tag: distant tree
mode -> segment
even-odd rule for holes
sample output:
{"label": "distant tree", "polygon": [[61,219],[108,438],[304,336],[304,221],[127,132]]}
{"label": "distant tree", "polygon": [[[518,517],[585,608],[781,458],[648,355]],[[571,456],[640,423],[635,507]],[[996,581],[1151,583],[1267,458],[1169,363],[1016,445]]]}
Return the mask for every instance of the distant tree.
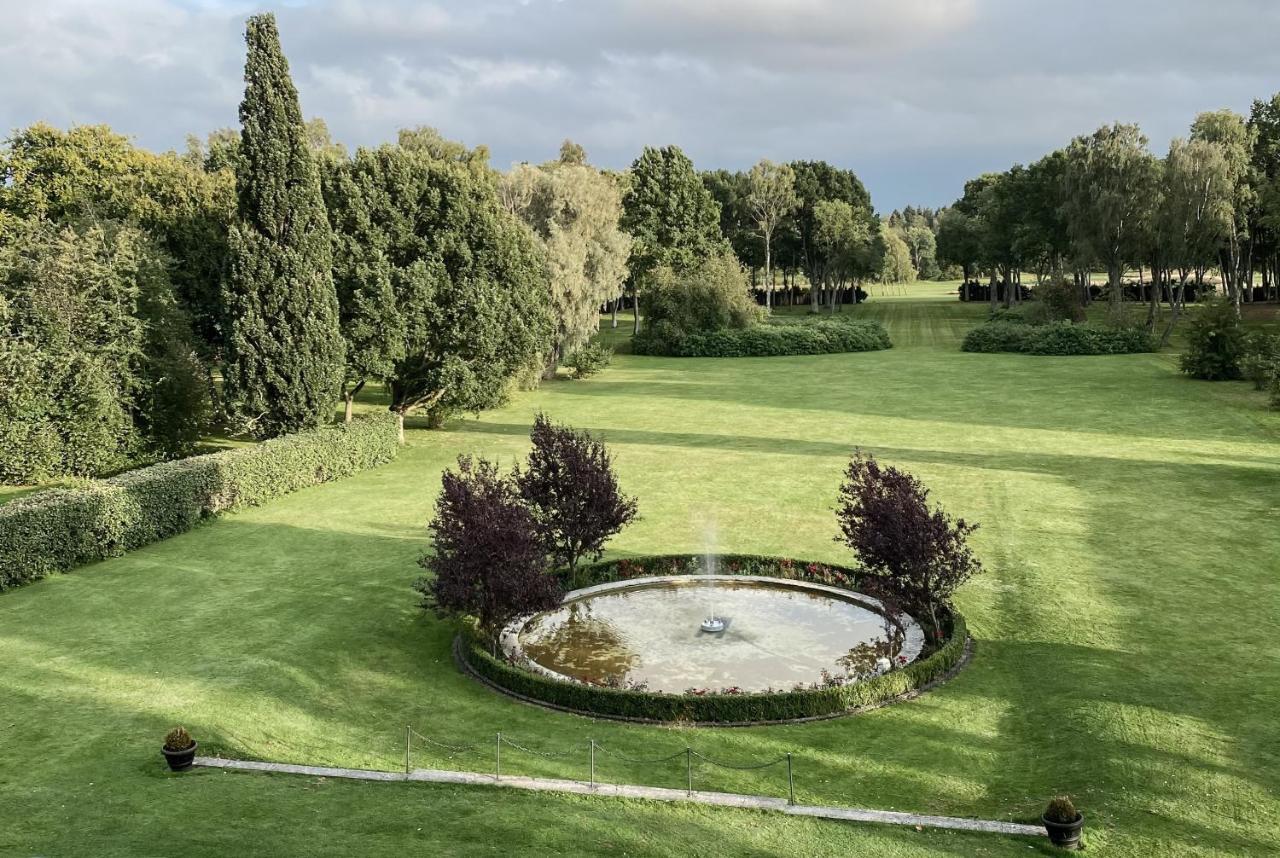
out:
{"label": "distant tree", "polygon": [[[797,161],[790,164],[795,174],[795,183],[798,205],[791,219],[794,238],[784,242],[793,246],[797,266],[801,268],[812,284],[822,280],[821,267],[825,265],[826,253],[818,244],[818,204],[823,201],[840,201],[846,203],[865,224],[868,235],[874,236],[878,230],[869,194],[854,172],[837,168],[823,161]],[[867,270],[866,274],[873,274],[875,270]]]}
{"label": "distant tree", "polygon": [[335,280],[342,298],[343,330],[353,354],[347,365],[348,385],[378,377],[390,387],[392,411],[401,419],[416,409],[424,409],[436,426],[450,414],[492,407],[506,400],[512,380],[541,363],[549,348],[551,325],[546,268],[541,250],[532,235],[501,207],[492,179],[465,157],[438,158],[439,148],[388,145],[360,150],[325,183],[337,240]]}
{"label": "distant tree", "polygon": [[644,301],[645,327],[639,337],[654,342],[658,352],[670,351],[670,346],[691,334],[729,328],[745,328],[760,321],[763,312],[750,294],[746,274],[732,252],[724,249],[692,268],[681,271],[664,265],[650,274],[648,290]]}
{"label": "distant tree", "polygon": [[1176,285],[1171,283],[1171,315],[1161,338],[1162,345],[1168,342],[1181,312],[1185,285],[1189,276],[1214,262],[1219,250],[1236,228],[1235,223],[1231,171],[1221,145],[1203,140],[1187,142],[1175,138],[1161,167],[1160,203],[1155,222],[1155,240],[1162,265],[1177,273]]}
{"label": "distant tree", "polygon": [[559,154],[559,162],[563,164],[579,165],[583,165],[587,163],[587,153],[584,147],[569,139],[563,141]]}
{"label": "distant tree", "polygon": [[1141,254],[1153,207],[1157,163],[1147,150],[1147,139],[1136,125],[1116,124],[1102,127],[1092,135],[1077,137],[1067,149],[1065,169],[1065,210],[1068,227],[1079,252],[1099,260],[1107,270],[1113,310],[1118,310],[1122,297],[1121,278],[1129,263]]}
{"label": "distant tree", "polygon": [[830,310],[834,311],[840,294],[851,281],[856,281],[865,271],[874,252],[867,221],[859,210],[843,200],[821,200],[815,206],[813,215],[815,228],[812,244],[811,312],[818,312],[824,300]]}
{"label": "distant tree", "polygon": [[847,467],[836,510],[841,533],[835,538],[855,551],[865,571],[881,579],[880,584],[909,604],[928,610],[935,629],[939,629],[938,610],[948,604],[955,590],[983,568],[967,544],[967,538],[978,528],[962,519],[954,520],[938,506],[928,507],[928,491],[914,476],[890,466],[881,466],[873,456],[857,451]]}
{"label": "distant tree", "polygon": [[[634,243],[630,259],[630,274],[633,290],[643,290],[652,274],[661,266],[678,272],[690,270],[705,259],[729,249],[720,227],[720,208],[699,177],[689,159],[677,146],[661,148],[646,147],[631,167],[623,200],[622,229],[633,237]],[[636,330],[640,329],[637,313]]]}
{"label": "distant tree", "polygon": [[748,202],[749,191],[748,174],[741,171],[732,172],[724,169],[713,170],[701,173],[702,181],[720,208],[720,220],[721,232],[742,265],[752,272],[763,266],[763,244],[757,232]]}
{"label": "distant tree", "polygon": [[600,307],[619,294],[626,275],[632,239],[618,227],[622,211],[620,189],[611,178],[586,163],[583,148],[566,140],[568,159],[537,166],[518,165],[501,179],[500,194],[511,211],[529,227],[543,248],[552,300],[550,305],[556,329],[544,367],[544,377],[551,378],[563,357],[583,346],[598,329]]}
{"label": "distant tree", "polygon": [[460,163],[476,173],[487,175],[489,171],[489,149],[482,145],[470,149],[460,142],[447,139],[436,129],[428,126],[419,126],[414,128],[400,130],[398,134],[398,145],[405,150],[423,153],[435,160]]}
{"label": "distant tree", "polygon": [[439,613],[450,616],[475,616],[482,630],[494,641],[504,625],[515,617],[557,606],[563,594],[557,578],[549,572],[545,545],[532,514],[513,479],[488,460],[459,457],[457,471],[447,469],[442,476],[442,489],[436,504],[436,516],[428,527],[433,551],[418,562],[436,577],[421,582],[420,588]]}
{"label": "distant tree", "polygon": [[917,223],[906,227],[901,236],[909,251],[911,265],[919,279],[935,279],[939,273],[936,255],[936,237],[934,231],[924,223]]}
{"label": "distant tree", "polygon": [[764,243],[764,269],[766,308],[773,306],[771,269],[773,236],[782,222],[798,206],[798,198],[795,191],[795,172],[789,165],[778,165],[766,159],[754,165],[748,175],[749,193],[747,203],[756,227]]}
{"label": "distant tree", "polygon": [[[1258,195],[1251,161],[1255,150],[1257,131],[1246,122],[1245,118],[1228,109],[1200,113],[1193,122],[1189,139],[1193,143],[1210,143],[1219,149],[1214,162],[1220,160],[1226,172],[1218,177],[1222,187],[1217,189],[1227,194],[1230,206],[1217,212],[1217,216],[1226,215],[1229,219],[1226,229],[1218,238],[1220,245],[1219,267],[1222,273],[1224,285],[1238,312],[1252,278],[1252,260],[1246,250],[1251,240],[1251,221],[1258,203]],[[1197,158],[1205,150],[1195,149],[1185,153]]]}
{"label": "distant tree", "polygon": [[940,217],[937,239],[937,257],[940,262],[960,266],[963,278],[967,281],[971,274],[975,274],[981,254],[981,244],[980,225],[972,215],[966,213],[956,206],[945,210]]}
{"label": "distant tree", "polygon": [[230,231],[230,263],[224,291],[227,319],[227,352],[224,367],[224,388],[228,413],[256,437],[269,437],[318,425],[332,419],[332,408],[342,382],[344,353],[332,276],[331,235],[322,197],[317,167],[309,148],[298,100],[280,45],[274,17],[267,13],[248,19],[245,99],[241,105],[241,172],[237,175],[238,216]]}
{"label": "distant tree", "polygon": [[912,263],[912,256],[909,247],[897,231],[886,226],[882,226],[879,233],[880,263],[877,279],[883,283],[907,283],[916,279],[917,272]]}
{"label": "distant tree", "polygon": [[530,505],[538,532],[552,557],[569,571],[570,581],[575,581],[579,562],[584,558],[598,559],[607,540],[618,533],[636,517],[637,502],[620,491],[611,456],[604,444],[587,433],[554,424],[544,414],[538,413],[531,433],[532,447],[525,469],[516,471],[515,479],[524,500]]}

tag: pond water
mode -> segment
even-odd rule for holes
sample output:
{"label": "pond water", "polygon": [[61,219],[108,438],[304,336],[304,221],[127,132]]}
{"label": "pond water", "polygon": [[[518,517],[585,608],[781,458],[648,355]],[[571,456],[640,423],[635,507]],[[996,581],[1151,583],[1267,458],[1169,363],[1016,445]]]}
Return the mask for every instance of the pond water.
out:
{"label": "pond water", "polygon": [[[824,671],[837,676],[866,676],[880,655],[913,658],[919,651],[918,635],[896,633],[889,642],[882,615],[867,604],[829,588],[771,579],[727,580],[706,576],[689,580],[661,579],[649,583],[616,585],[582,595],[572,594],[560,608],[534,616],[518,628],[518,647],[532,662],[550,672],[595,685],[645,685],[648,690],[681,693],[691,689],[722,690],[735,687],[743,691],[790,690],[798,684],[821,683]],[[722,632],[703,632],[699,626],[708,617],[722,618],[726,626]],[[911,629],[919,629],[908,617],[904,619]]]}

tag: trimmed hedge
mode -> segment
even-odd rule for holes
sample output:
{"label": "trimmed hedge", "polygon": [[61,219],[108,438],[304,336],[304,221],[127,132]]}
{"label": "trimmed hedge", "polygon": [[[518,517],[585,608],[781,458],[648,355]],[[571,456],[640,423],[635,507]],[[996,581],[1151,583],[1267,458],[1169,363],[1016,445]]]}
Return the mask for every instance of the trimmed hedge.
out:
{"label": "trimmed hedge", "polygon": [[1042,355],[1099,355],[1153,352],[1157,348],[1154,341],[1144,330],[1133,328],[1108,328],[1062,322],[1037,325],[1001,319],[980,325],[969,331],[962,344],[962,350],[968,352],[991,353],[1003,352]]}
{"label": "trimmed hedge", "polygon": [[[526,670],[490,653],[486,642],[479,638],[471,626],[464,626],[459,653],[472,671],[503,689],[526,698],[575,711],[607,717],[653,721],[739,724],[828,717],[883,703],[923,687],[947,674],[962,660],[968,633],[962,616],[952,612],[948,637],[940,647],[906,666],[875,677],[843,686],[774,692],[694,695],[620,689],[559,680]],[[751,574],[816,581],[839,586],[851,586],[857,573],[844,567],[748,555],[724,555],[719,558],[719,574]],[[703,570],[701,556],[677,555],[608,562],[583,569],[585,580],[593,584],[657,574],[700,574]]]}
{"label": "trimmed hedge", "polygon": [[650,332],[642,332],[633,339],[633,352],[637,354],[682,357],[753,357],[856,352],[889,349],[892,344],[884,326],[875,320],[839,321],[825,319],[801,324],[760,324],[738,329],[724,329],[672,338],[659,337]]}
{"label": "trimmed hedge", "polygon": [[206,518],[222,512],[258,504],[305,487],[348,476],[395,459],[399,450],[395,416],[388,414],[302,432],[250,446],[150,466],[109,478],[63,488],[52,488],[0,505],[0,591],[123,553],[189,530]]}

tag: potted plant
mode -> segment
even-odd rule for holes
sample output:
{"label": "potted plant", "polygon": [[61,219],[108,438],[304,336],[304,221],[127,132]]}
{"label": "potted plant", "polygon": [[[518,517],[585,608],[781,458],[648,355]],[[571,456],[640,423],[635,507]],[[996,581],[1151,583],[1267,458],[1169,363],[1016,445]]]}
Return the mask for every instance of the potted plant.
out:
{"label": "potted plant", "polygon": [[1042,821],[1052,843],[1056,846],[1066,849],[1078,849],[1084,817],[1075,807],[1069,796],[1057,796],[1050,801],[1042,817]]}
{"label": "potted plant", "polygon": [[179,726],[172,729],[166,736],[162,747],[162,751],[172,771],[183,771],[192,767],[198,744],[183,727]]}

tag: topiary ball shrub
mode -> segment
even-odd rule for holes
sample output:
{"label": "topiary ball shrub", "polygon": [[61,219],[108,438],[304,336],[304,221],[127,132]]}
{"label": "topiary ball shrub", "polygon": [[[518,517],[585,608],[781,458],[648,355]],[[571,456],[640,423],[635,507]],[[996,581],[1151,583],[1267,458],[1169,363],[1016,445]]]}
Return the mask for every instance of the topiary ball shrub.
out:
{"label": "topiary ball shrub", "polygon": [[1075,807],[1070,797],[1064,795],[1053,797],[1042,816],[1042,820],[1051,841],[1056,846],[1066,849],[1078,849],[1083,820],[1083,816]]}
{"label": "topiary ball shrub", "polygon": [[599,373],[610,365],[614,353],[612,349],[597,342],[591,342],[569,355],[564,364],[573,371],[573,379],[583,379]]}
{"label": "topiary ball shrub", "polygon": [[1044,819],[1063,824],[1074,822],[1078,818],[1079,814],[1070,797],[1064,795],[1057,796],[1050,800],[1044,813]]}
{"label": "topiary ball shrub", "polygon": [[164,741],[164,748],[171,751],[185,751],[193,747],[196,743],[183,726],[177,726],[170,730],[166,735]]}

